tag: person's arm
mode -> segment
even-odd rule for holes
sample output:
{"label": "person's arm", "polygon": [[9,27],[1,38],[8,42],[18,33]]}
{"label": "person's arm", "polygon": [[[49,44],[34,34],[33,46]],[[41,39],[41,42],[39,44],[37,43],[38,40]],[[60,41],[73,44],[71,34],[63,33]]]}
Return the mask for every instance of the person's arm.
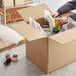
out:
{"label": "person's arm", "polygon": [[68,17],[70,17],[74,20],[76,21],[76,14],[71,15]]}
{"label": "person's arm", "polygon": [[59,15],[63,13],[67,12],[71,10],[76,9],[76,0],[71,0],[73,1],[70,1],[65,4],[56,11],[59,13]]}

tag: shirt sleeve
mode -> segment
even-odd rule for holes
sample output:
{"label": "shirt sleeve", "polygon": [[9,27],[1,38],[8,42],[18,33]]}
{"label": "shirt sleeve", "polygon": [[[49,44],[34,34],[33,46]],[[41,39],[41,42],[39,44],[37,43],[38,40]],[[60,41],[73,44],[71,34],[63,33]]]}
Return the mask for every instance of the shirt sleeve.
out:
{"label": "shirt sleeve", "polygon": [[70,1],[65,4],[56,11],[59,13],[59,15],[63,13],[67,12],[71,10],[76,9],[76,0],[71,0],[73,1]]}

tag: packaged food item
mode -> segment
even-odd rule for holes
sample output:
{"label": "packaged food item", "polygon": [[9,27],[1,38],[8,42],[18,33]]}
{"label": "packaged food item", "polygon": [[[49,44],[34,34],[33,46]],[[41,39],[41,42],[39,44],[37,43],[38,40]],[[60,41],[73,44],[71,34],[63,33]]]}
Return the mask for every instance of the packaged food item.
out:
{"label": "packaged food item", "polygon": [[59,18],[54,18],[55,26],[60,26],[59,23]]}
{"label": "packaged food item", "polygon": [[60,27],[59,26],[55,26],[53,29],[54,34],[55,33],[58,33],[60,31]]}

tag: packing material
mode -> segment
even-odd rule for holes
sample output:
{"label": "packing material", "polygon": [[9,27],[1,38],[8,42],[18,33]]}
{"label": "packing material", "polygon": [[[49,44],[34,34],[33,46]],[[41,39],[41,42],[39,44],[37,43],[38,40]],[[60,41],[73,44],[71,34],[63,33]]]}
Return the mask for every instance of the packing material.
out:
{"label": "packing material", "polygon": [[22,40],[24,39],[21,35],[14,30],[8,27],[1,25],[0,26],[0,39],[1,39],[6,43],[12,43],[17,44]]}

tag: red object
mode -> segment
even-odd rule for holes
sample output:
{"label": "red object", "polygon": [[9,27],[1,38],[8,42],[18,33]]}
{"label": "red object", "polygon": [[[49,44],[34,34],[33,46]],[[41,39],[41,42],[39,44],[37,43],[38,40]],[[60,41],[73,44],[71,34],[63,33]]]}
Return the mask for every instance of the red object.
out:
{"label": "red object", "polygon": [[11,58],[7,58],[7,60],[3,63],[6,67],[7,66],[14,60]]}
{"label": "red object", "polygon": [[5,65],[7,65],[7,63],[2,63]]}
{"label": "red object", "polygon": [[12,57],[6,59],[10,59],[12,63],[13,59]]}
{"label": "red object", "polygon": [[7,54],[5,56],[7,60],[10,56],[10,54]]}
{"label": "red object", "polygon": [[9,56],[11,54],[7,54],[4,56]]}

